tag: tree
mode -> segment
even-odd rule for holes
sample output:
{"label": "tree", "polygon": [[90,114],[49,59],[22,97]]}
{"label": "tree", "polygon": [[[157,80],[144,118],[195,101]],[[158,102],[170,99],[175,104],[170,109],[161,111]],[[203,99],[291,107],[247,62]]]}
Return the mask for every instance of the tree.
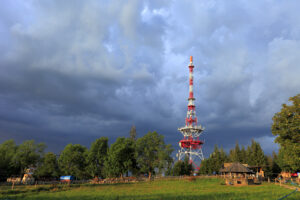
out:
{"label": "tree", "polygon": [[42,157],[43,156],[45,147],[46,147],[44,143],[42,143],[36,144],[34,140],[26,140],[28,141],[24,141],[17,149],[15,154],[13,158],[13,164],[14,166],[19,168],[20,169],[20,173],[23,174],[25,169],[31,166],[37,166],[38,163]]}
{"label": "tree", "polygon": [[242,147],[240,151],[240,162],[243,163],[247,163],[247,153],[245,148],[246,147],[242,145]]}
{"label": "tree", "polygon": [[272,175],[273,177],[277,177],[278,175],[281,171],[281,170],[278,164],[278,157],[276,153],[274,152],[273,151],[272,158],[272,162],[271,167]]}
{"label": "tree", "polygon": [[250,146],[247,146],[246,153],[246,162],[244,162],[250,165],[250,163],[254,163],[254,160],[252,160],[252,151]]}
{"label": "tree", "polygon": [[249,158],[248,163],[249,165],[258,166],[266,166],[266,158],[262,149],[259,143],[255,141],[252,138],[251,145],[247,150],[247,155]]}
{"label": "tree", "polygon": [[89,173],[92,177],[97,177],[99,176],[104,177],[104,163],[107,158],[108,148],[108,138],[106,137],[102,137],[93,142],[88,152],[88,156],[87,161],[88,161],[88,165],[87,169]]}
{"label": "tree", "polygon": [[111,177],[116,177],[118,176],[123,177],[123,174],[134,168],[136,164],[135,157],[135,153],[134,144],[132,140],[127,138],[121,137],[123,138],[117,138],[116,142],[112,144],[110,148],[109,147],[108,155],[107,159],[105,163],[105,170],[107,175]]}
{"label": "tree", "polygon": [[242,161],[241,156],[241,152],[238,142],[236,142],[236,144],[235,149],[230,150],[229,157],[232,163],[233,162],[240,162]]}
{"label": "tree", "polygon": [[224,162],[228,162],[229,159],[226,153],[223,148],[224,147],[221,147],[220,152],[220,158],[222,162],[222,166],[224,163]]}
{"label": "tree", "polygon": [[13,157],[15,156],[17,148],[17,146],[14,141],[15,140],[8,140],[6,141],[0,145],[0,178],[3,179],[7,179],[5,178],[12,176],[10,175],[15,175],[19,173],[20,172],[17,165],[16,167],[13,162]]}
{"label": "tree", "polygon": [[167,174],[166,175],[170,174],[174,160],[173,159],[171,156],[171,155],[174,150],[171,144],[168,144],[167,146],[166,144],[163,151],[160,151],[159,158],[160,162],[159,163],[158,169],[158,173],[162,174],[163,173]]}
{"label": "tree", "polygon": [[269,155],[264,157],[266,157],[266,166],[264,168],[264,176],[267,177],[273,177],[272,168],[273,160],[272,156]]}
{"label": "tree", "polygon": [[136,142],[136,150],[138,166],[140,169],[142,173],[148,173],[149,180],[150,180],[152,175],[155,171],[155,169],[161,170],[166,164],[166,160],[171,160],[170,156],[173,150],[172,149],[170,145],[165,144],[163,135],[160,135],[156,132],[149,132],[141,138],[139,138]]}
{"label": "tree", "polygon": [[173,169],[173,175],[176,176],[188,175],[189,177],[192,174],[193,168],[192,164],[189,162],[189,158],[186,156],[184,160],[185,161],[182,161],[180,160],[175,163]]}
{"label": "tree", "polygon": [[40,178],[42,177],[47,178],[53,178],[58,177],[60,173],[59,174],[59,169],[57,159],[55,154],[51,152],[47,152],[49,153],[46,153],[43,159],[43,161],[41,165],[39,166],[35,172],[35,176],[36,176]]}
{"label": "tree", "polygon": [[85,170],[87,165],[86,161],[87,153],[87,148],[79,144],[68,144],[61,153],[58,162],[61,172],[65,175],[72,175],[77,177],[78,178],[82,179],[82,178],[86,177],[86,175]]}
{"label": "tree", "polygon": [[213,171],[211,165],[212,167],[212,160],[208,158],[203,160],[202,161],[200,165],[200,168],[198,172],[198,174],[212,174]]}
{"label": "tree", "polygon": [[300,94],[296,95],[296,96],[289,98],[290,105],[284,104],[283,103],[281,111],[275,114],[273,118],[272,134],[276,136],[275,142],[280,145],[279,156],[278,156],[281,161],[279,162],[281,168],[287,171],[296,171],[300,170],[300,111]]}
{"label": "tree", "polygon": [[135,141],[136,141],[136,135],[137,137],[136,131],[136,127],[134,125],[131,127],[130,134],[130,138]]}
{"label": "tree", "polygon": [[209,174],[218,173],[219,171],[222,167],[224,163],[228,161],[228,158],[223,148],[222,147],[220,151],[217,145],[215,145],[214,150],[214,152],[210,154],[210,157],[202,161],[199,172],[201,174]]}

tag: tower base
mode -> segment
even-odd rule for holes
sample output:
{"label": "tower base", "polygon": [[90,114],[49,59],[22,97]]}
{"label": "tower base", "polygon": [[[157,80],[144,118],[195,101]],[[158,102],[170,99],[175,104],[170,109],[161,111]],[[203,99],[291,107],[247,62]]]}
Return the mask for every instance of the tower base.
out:
{"label": "tower base", "polygon": [[195,170],[198,171],[200,168],[201,161],[204,160],[203,152],[201,147],[197,149],[185,148],[181,147],[178,151],[177,155],[178,160],[185,160],[183,159],[187,156],[189,159],[190,163],[192,163]]}

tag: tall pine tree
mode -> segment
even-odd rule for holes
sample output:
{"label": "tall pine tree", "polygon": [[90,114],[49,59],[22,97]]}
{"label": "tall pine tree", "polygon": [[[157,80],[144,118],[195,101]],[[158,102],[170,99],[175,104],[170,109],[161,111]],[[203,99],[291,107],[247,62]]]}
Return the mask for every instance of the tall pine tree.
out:
{"label": "tall pine tree", "polygon": [[130,138],[135,141],[136,141],[137,133],[136,132],[136,128],[134,125],[131,127],[130,134]]}

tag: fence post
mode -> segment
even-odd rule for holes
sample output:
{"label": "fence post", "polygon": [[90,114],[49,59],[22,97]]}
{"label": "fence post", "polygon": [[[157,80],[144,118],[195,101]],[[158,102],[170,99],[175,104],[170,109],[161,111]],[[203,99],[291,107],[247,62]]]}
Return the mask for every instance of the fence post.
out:
{"label": "fence post", "polygon": [[14,190],[14,182],[15,184],[14,180],[12,183],[12,188],[10,189]]}

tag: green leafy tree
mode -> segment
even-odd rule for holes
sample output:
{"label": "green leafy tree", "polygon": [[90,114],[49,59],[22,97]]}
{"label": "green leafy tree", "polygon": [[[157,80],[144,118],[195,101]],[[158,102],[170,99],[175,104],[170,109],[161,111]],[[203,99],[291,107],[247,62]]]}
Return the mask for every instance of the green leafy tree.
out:
{"label": "green leafy tree", "polygon": [[61,153],[59,158],[58,161],[59,167],[63,175],[71,175],[75,176],[80,179],[81,179],[87,176],[86,171],[85,171],[87,166],[86,159],[88,152],[87,148],[79,144],[68,144]]}
{"label": "green leafy tree", "polygon": [[172,166],[174,162],[173,157],[172,159],[171,155],[174,150],[171,144],[167,144],[169,145],[165,145],[164,150],[160,152],[159,157],[160,160],[158,168],[159,169],[159,173],[165,173],[167,175],[170,171],[171,173]]}
{"label": "green leafy tree", "polygon": [[13,175],[19,174],[20,171],[18,167],[14,165],[13,159],[15,155],[17,150],[17,146],[14,141],[15,140],[8,140],[6,141],[0,145],[0,177],[2,180]]}
{"label": "green leafy tree", "polygon": [[24,141],[21,145],[19,145],[13,158],[13,160],[14,166],[19,168],[20,169],[20,173],[23,174],[25,169],[31,166],[37,166],[38,163],[41,159],[44,153],[45,145],[46,144],[42,143],[36,144],[34,140],[26,140],[28,141]]}
{"label": "green leafy tree", "polygon": [[105,164],[105,170],[107,175],[111,177],[116,177],[118,176],[123,177],[123,173],[124,174],[131,170],[136,166],[135,153],[134,142],[130,139],[122,137],[123,138],[117,138],[116,142],[111,145],[108,152],[108,156],[106,161]]}
{"label": "green leafy tree", "polygon": [[297,95],[289,99],[291,105],[283,104],[281,111],[275,114],[273,118],[272,133],[276,136],[275,142],[279,144],[280,148],[278,158],[282,161],[279,161],[280,166],[283,170],[288,171],[296,171],[300,170],[300,112],[300,94]]}
{"label": "green leafy tree", "polygon": [[202,161],[200,165],[200,168],[198,172],[198,174],[211,174],[213,173],[212,164],[212,160],[208,158],[203,160]]}
{"label": "green leafy tree", "polygon": [[163,135],[160,135],[156,132],[148,132],[147,134],[140,138],[136,141],[136,155],[138,163],[138,167],[139,167],[142,173],[148,173],[149,180],[150,180],[152,175],[155,171],[155,169],[161,170],[160,169],[164,168],[167,160],[171,161],[171,154],[173,150],[172,149],[170,145],[165,144]]}
{"label": "green leafy tree", "polygon": [[135,141],[136,141],[137,133],[136,132],[136,128],[134,125],[131,127],[130,134],[130,138]]}
{"label": "green leafy tree", "polygon": [[189,176],[191,175],[193,171],[193,167],[191,163],[189,162],[189,158],[186,156],[184,160],[185,161],[178,161],[174,164],[173,171],[173,175],[176,176],[188,175]]}
{"label": "green leafy tree", "polygon": [[180,160],[176,162],[175,163],[173,167],[172,172],[173,176],[179,176],[184,175],[183,170],[184,172],[183,161]]}
{"label": "green leafy tree", "polygon": [[108,148],[108,138],[106,137],[102,137],[93,142],[88,153],[87,162],[88,160],[88,165],[87,169],[91,177],[97,177],[99,176],[103,177],[105,176],[104,171],[104,163],[107,158]]}
{"label": "green leafy tree", "polygon": [[218,173],[219,171],[222,167],[225,161],[226,162],[227,162],[229,158],[228,157],[226,154],[226,153],[222,147],[219,151],[219,149],[217,145],[215,145],[214,150],[214,152],[209,155],[211,156],[203,161],[202,161],[199,172],[201,174],[209,174]]}
{"label": "green leafy tree", "polygon": [[35,176],[36,176],[40,178],[56,178],[60,175],[59,170],[59,168],[56,156],[54,153],[50,152],[49,152],[47,153],[46,153],[41,164],[37,169],[35,172]]}

